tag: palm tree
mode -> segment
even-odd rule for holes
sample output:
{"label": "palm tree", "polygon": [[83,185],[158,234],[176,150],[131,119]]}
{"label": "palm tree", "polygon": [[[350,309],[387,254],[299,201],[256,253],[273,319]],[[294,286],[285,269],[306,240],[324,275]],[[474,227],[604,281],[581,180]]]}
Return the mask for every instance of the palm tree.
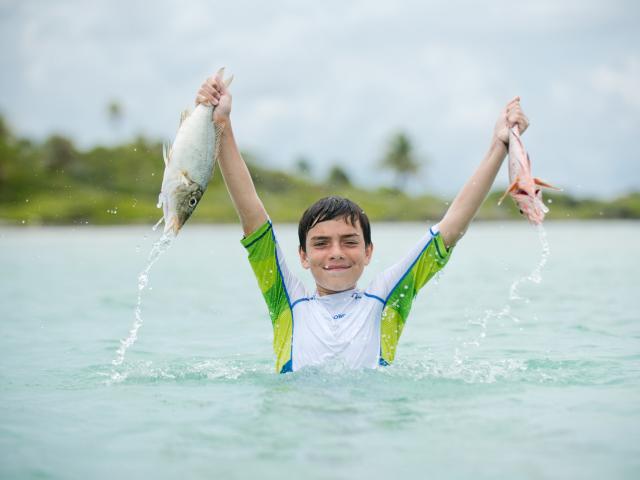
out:
{"label": "palm tree", "polygon": [[300,156],[296,159],[295,166],[296,170],[300,175],[304,177],[308,177],[311,175],[312,169],[311,163],[306,156]]}
{"label": "palm tree", "polygon": [[395,172],[395,188],[399,190],[403,190],[410,176],[418,172],[420,165],[413,151],[413,147],[410,140],[407,135],[402,132],[398,132],[390,139],[387,151],[381,162],[381,167],[391,170]]}
{"label": "palm tree", "polygon": [[351,185],[351,182],[349,177],[345,170],[338,165],[333,165],[328,174],[327,181],[328,185],[332,187],[347,187]]}
{"label": "palm tree", "polygon": [[120,103],[116,100],[111,100],[107,106],[107,114],[110,122],[114,130],[118,129],[121,124],[123,117],[123,109]]}

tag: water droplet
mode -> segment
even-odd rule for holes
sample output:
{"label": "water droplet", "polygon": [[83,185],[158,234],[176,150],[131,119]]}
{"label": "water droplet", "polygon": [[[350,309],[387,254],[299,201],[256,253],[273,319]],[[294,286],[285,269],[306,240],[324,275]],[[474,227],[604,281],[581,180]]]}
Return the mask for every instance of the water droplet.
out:
{"label": "water droplet", "polygon": [[29,203],[29,199],[28,198],[24,201],[27,203]]}
{"label": "water droplet", "polygon": [[24,224],[27,222],[24,220],[22,220],[21,223]]}
{"label": "water droplet", "polygon": [[552,202],[553,204],[553,200],[549,198],[547,201],[547,203],[551,204]]}

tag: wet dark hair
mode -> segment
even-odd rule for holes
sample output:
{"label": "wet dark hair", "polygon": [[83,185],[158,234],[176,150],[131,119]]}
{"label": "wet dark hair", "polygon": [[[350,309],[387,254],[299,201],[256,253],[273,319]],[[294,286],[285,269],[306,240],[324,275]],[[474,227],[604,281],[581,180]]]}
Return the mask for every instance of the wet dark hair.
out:
{"label": "wet dark hair", "polygon": [[301,249],[306,253],[306,240],[308,231],[321,222],[331,220],[337,218],[343,218],[348,223],[355,226],[357,221],[362,229],[366,248],[371,244],[371,233],[369,219],[363,210],[355,203],[349,199],[338,196],[329,196],[319,200],[309,207],[303,214],[299,222],[298,231],[299,240]]}

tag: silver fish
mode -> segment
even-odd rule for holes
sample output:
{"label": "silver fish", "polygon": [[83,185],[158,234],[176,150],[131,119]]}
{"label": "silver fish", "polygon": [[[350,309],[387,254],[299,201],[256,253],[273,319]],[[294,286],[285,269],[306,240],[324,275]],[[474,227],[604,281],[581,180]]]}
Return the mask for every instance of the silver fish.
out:
{"label": "silver fish", "polygon": [[[199,203],[212,177],[219,148],[219,141],[222,130],[213,123],[213,113],[214,107],[200,104],[191,113],[183,112],[175,139],[170,149],[163,147],[163,155],[165,166],[162,184],[157,207],[163,209],[163,217],[159,220],[154,229],[164,221],[165,225],[164,232],[176,235],[192,214]],[[224,69],[218,70],[218,75],[222,78]],[[229,85],[233,77],[224,82]]]}

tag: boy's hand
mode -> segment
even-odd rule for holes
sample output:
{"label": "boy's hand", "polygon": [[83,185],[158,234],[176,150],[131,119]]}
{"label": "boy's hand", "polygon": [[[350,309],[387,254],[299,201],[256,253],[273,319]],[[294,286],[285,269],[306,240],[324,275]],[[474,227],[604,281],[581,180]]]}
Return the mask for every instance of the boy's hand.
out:
{"label": "boy's hand", "polygon": [[521,135],[528,128],[529,124],[528,118],[523,114],[520,104],[520,97],[516,97],[509,102],[501,113],[494,130],[494,138],[502,142],[507,147],[509,140],[509,128],[517,124]]}
{"label": "boy's hand", "polygon": [[214,123],[220,124],[224,124],[228,122],[230,118],[232,99],[228,86],[231,81],[232,76],[225,82],[223,78],[225,68],[221,68],[214,76],[207,78],[200,88],[195,100],[196,105],[201,104],[209,106],[214,106],[213,119]]}

